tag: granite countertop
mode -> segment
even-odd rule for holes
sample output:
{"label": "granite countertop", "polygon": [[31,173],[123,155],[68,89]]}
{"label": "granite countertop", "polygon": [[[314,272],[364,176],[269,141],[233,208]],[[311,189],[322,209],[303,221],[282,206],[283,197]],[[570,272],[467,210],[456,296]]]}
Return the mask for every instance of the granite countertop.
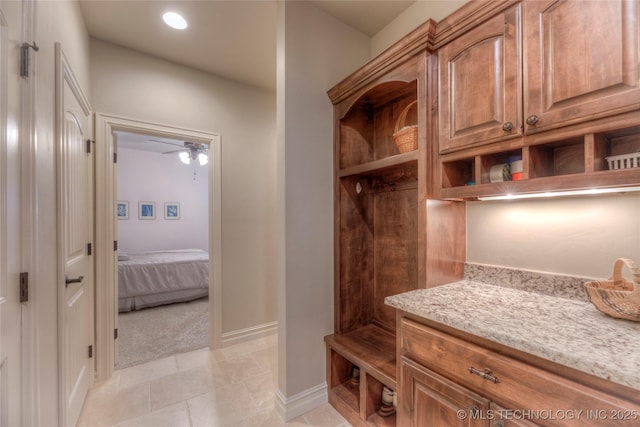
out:
{"label": "granite countertop", "polygon": [[613,382],[640,390],[640,323],[612,318],[599,312],[591,303],[500,286],[491,285],[470,280],[461,281],[429,289],[422,289],[387,297],[384,303],[395,308],[507,346]]}

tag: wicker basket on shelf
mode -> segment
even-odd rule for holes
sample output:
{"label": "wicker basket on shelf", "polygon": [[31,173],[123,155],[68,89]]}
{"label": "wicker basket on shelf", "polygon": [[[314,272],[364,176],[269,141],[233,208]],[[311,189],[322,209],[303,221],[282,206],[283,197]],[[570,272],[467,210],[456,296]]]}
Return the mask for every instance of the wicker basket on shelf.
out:
{"label": "wicker basket on shelf", "polygon": [[417,104],[417,100],[408,104],[402,111],[396,123],[395,130],[393,135],[395,143],[400,153],[406,153],[417,149],[418,131],[418,125],[405,125],[406,117],[411,107]]}
{"label": "wicker basket on shelf", "polygon": [[[640,321],[640,270],[632,260],[624,258],[616,259],[613,271],[613,276],[604,281],[595,281],[587,282],[583,285],[590,301],[598,310],[612,317],[636,321]],[[625,280],[622,275],[622,268],[625,264],[632,273],[632,281]]]}

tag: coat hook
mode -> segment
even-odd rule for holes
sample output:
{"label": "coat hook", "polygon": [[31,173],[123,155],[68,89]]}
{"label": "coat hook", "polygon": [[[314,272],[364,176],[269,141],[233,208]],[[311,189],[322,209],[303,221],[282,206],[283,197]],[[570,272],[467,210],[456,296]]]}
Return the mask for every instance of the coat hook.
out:
{"label": "coat hook", "polygon": [[34,41],[32,44],[27,43],[23,43],[20,48],[20,77],[29,77],[29,48],[33,49],[35,52],[39,51],[39,48]]}
{"label": "coat hook", "polygon": [[20,46],[24,49],[31,48],[35,51],[39,51],[39,48],[35,42],[35,41],[30,44],[25,42]]}

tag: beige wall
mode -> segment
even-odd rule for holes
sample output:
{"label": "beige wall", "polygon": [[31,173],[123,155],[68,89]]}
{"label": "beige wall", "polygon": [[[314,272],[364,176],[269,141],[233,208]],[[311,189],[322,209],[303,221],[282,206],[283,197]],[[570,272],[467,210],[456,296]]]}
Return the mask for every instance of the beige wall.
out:
{"label": "beige wall", "polygon": [[368,60],[369,52],[369,38],[343,24],[307,2],[279,2],[278,76],[278,155],[279,279],[279,391],[288,398],[323,383],[325,379],[325,351],[323,336],[333,332],[333,144],[332,106],[326,91]]}
{"label": "beige wall", "polygon": [[240,84],[98,40],[91,39],[91,78],[92,100],[95,111],[150,122],[221,134],[222,160],[222,332],[227,333],[276,321],[277,315],[275,248],[275,93]]}
{"label": "beige wall", "polygon": [[466,0],[418,0],[384,28],[372,37],[371,42],[372,57],[377,55],[394,43],[429,19],[433,19],[436,23],[464,4]]}
{"label": "beige wall", "polygon": [[640,195],[572,198],[560,200],[534,200],[511,202],[479,202],[467,203],[467,261],[589,277],[609,277],[615,258],[624,257],[631,258],[640,263]]}
{"label": "beige wall", "polygon": [[78,4],[74,1],[40,1],[35,3],[35,20],[37,28],[33,38],[41,49],[35,55],[36,72],[35,77],[36,95],[35,120],[37,147],[35,169],[35,184],[37,188],[37,216],[35,229],[30,230],[36,253],[35,274],[31,273],[30,279],[34,292],[31,308],[35,310],[37,329],[35,338],[37,365],[32,373],[39,386],[34,395],[39,419],[33,421],[33,426],[56,422],[58,416],[57,305],[56,263],[57,243],[55,232],[56,228],[55,180],[54,155],[55,149],[54,130],[55,78],[54,43],[59,42],[76,76],[86,95],[90,97],[89,78],[89,38],[83,23]]}

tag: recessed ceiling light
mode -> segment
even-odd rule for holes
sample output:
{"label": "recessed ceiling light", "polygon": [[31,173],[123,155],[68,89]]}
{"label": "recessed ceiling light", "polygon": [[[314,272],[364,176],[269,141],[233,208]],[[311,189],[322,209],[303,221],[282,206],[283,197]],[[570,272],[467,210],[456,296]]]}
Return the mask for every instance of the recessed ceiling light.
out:
{"label": "recessed ceiling light", "polygon": [[187,28],[187,23],[185,19],[179,14],[174,12],[168,12],[163,15],[163,19],[166,24],[175,29],[181,30]]}

